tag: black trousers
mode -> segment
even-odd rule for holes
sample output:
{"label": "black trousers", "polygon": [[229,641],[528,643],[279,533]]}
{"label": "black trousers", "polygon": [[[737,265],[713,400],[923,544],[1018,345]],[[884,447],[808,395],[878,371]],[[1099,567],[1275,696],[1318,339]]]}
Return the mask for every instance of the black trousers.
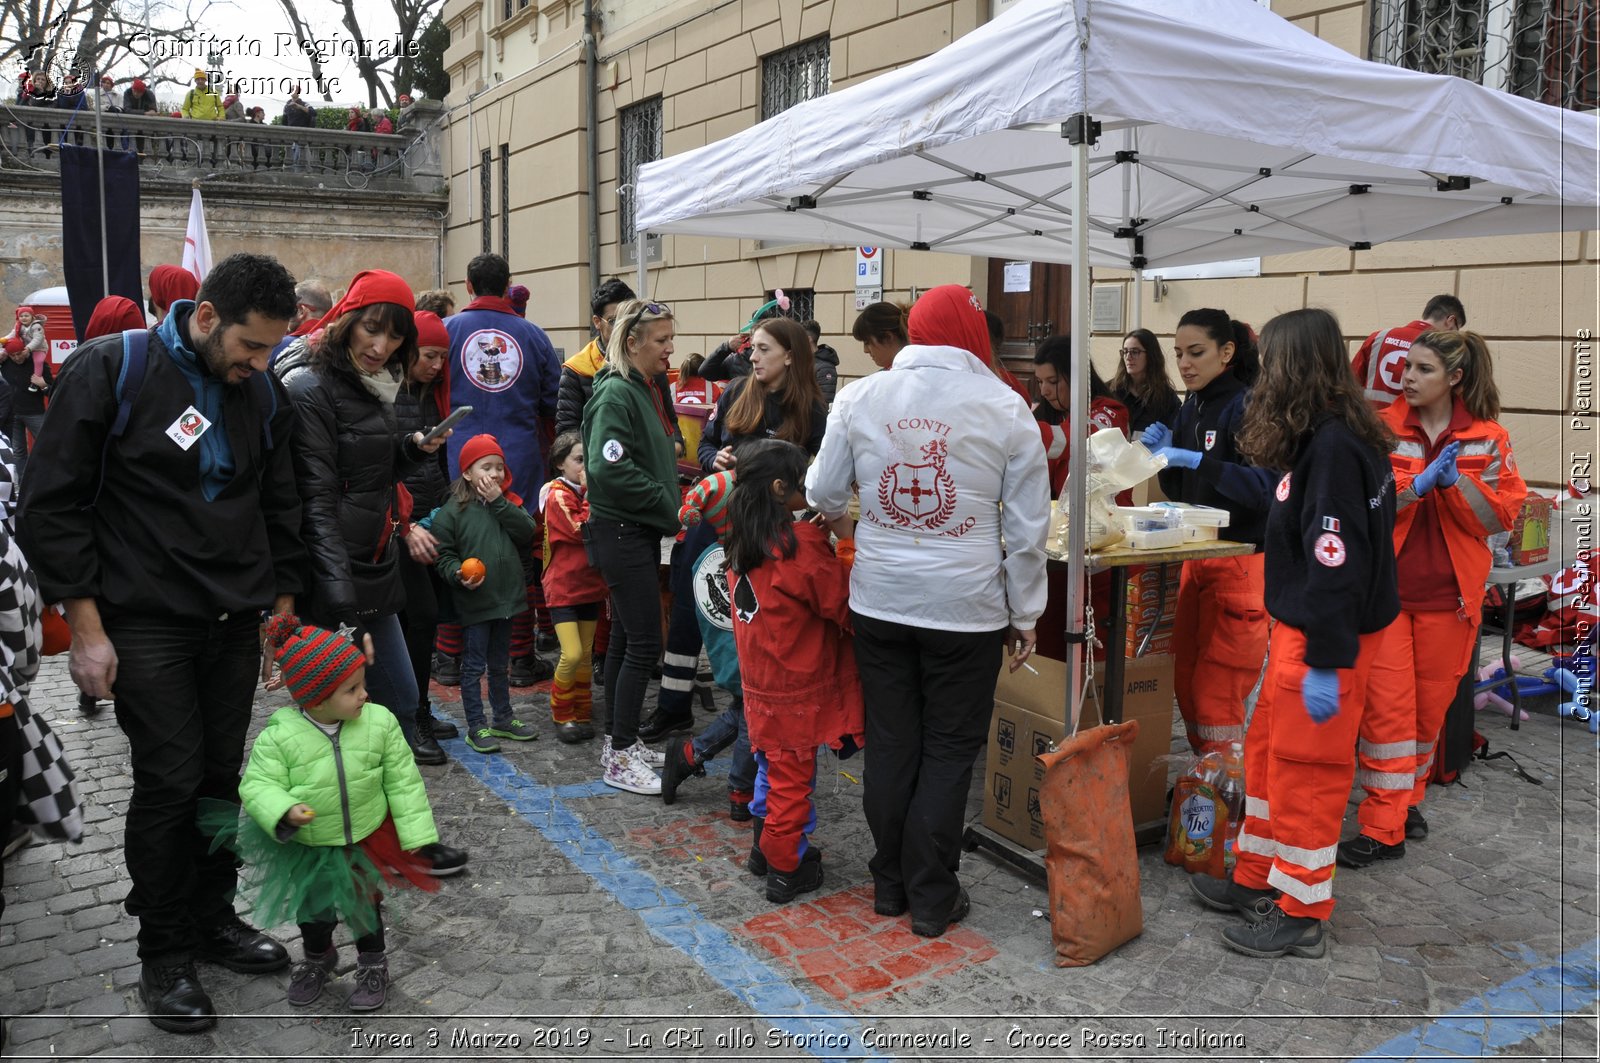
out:
{"label": "black trousers", "polygon": [[400,559],[399,566],[407,602],[399,617],[420,699],[415,709],[417,718],[430,711],[429,690],[433,655],[439,618],[441,596],[446,592],[433,565],[416,562],[406,552]]}
{"label": "black trousers", "polygon": [[132,886],[125,902],[128,912],[139,919],[138,954],[143,959],[186,955],[194,948],[197,932],[230,918],[238,871],[234,856],[224,848],[212,854],[196,823],[197,800],[206,798],[238,803],[238,785],[260,665],[259,616],[249,614],[215,621],[131,617],[105,618],[105,628],[118,656],[118,669],[114,687],[115,715],[129,742],[134,784],[126,816],[125,853]]}
{"label": "black trousers", "polygon": [[948,632],[878,620],[852,611],[855,651],[866,703],[864,810],[876,847],[869,864],[878,898],[905,899],[913,919],[936,921],[947,917],[959,896],[958,871],[966,805],[976,757],[985,740],[993,709],[994,690],[1003,650],[1004,632]]}
{"label": "black trousers", "polygon": [[600,569],[611,592],[613,623],[604,676],[605,704],[602,722],[616,749],[626,749],[635,743],[646,688],[662,650],[661,596],[659,578],[661,534],[640,525],[592,517],[589,523],[591,560]]}

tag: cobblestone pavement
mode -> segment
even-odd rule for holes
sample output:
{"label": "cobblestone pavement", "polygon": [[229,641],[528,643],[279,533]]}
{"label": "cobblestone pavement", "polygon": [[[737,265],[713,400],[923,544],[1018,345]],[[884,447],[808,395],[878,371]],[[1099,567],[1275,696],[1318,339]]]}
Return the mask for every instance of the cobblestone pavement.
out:
{"label": "cobblestone pavement", "polygon": [[[1088,1058],[1327,1059],[1442,1057],[1596,1058],[1597,820],[1596,738],[1545,709],[1513,733],[1505,716],[1482,714],[1477,724],[1494,751],[1508,750],[1539,785],[1523,780],[1506,759],[1472,765],[1461,786],[1433,790],[1426,805],[1433,833],[1399,860],[1339,876],[1327,959],[1252,960],[1224,951],[1217,937],[1230,918],[1201,908],[1156,848],[1141,850],[1144,934],[1089,968],[1053,967],[1045,890],[982,852],[966,855],[961,873],[974,901],[970,917],[939,940],[872,913],[859,758],[819,765],[817,844],[827,852],[824,888],[792,906],[772,906],[741,866],[750,827],[729,821],[723,779],[690,780],[673,806],[599,786],[596,745],[562,746],[549,734],[486,758],[450,741],[451,764],[424,770],[444,838],[471,851],[469,872],[387,907],[393,991],[386,1011],[359,1016],[343,1013],[354,952],[342,935],[340,978],[315,1007],[292,1010],[284,1000],[285,974],[250,977],[202,965],[202,979],[225,1017],[213,1032],[187,1037],[158,1032],[142,1015],[133,921],[122,912],[121,823],[131,786],[126,745],[110,714],[80,717],[62,657],[48,662],[33,695],[64,740],[78,775],[89,829],[81,846],[36,843],[8,860],[0,941],[0,1010],[15,1016],[6,1053],[17,1058],[302,1059]],[[544,693],[518,691],[524,718],[547,718]],[[456,691],[436,687],[443,712],[456,714]],[[982,801],[980,769],[969,802],[975,819]],[[295,928],[277,928],[298,958]],[[260,697],[258,721],[282,701]]]}

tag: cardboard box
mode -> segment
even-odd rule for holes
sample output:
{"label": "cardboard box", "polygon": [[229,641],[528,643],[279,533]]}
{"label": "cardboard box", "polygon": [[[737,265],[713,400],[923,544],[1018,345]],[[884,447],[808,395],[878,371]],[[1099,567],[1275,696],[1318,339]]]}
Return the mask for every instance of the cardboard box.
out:
{"label": "cardboard box", "polygon": [[1176,612],[1181,569],[1180,563],[1165,566],[1164,588],[1161,565],[1129,569],[1125,605],[1125,639],[1123,651],[1125,658],[1134,658],[1148,633],[1149,642],[1145,649],[1146,656],[1170,653]]}
{"label": "cardboard box", "polygon": [[1547,497],[1529,492],[1511,530],[1507,548],[1512,566],[1537,564],[1546,561],[1549,555],[1550,530],[1553,508],[1552,500]]}
{"label": "cardboard box", "polygon": [[[1011,674],[1002,666],[988,741],[985,775],[984,827],[1028,849],[1041,850],[1046,846],[1039,803],[1044,770],[1034,758],[1064,737],[1067,675],[1065,662],[1036,657],[1031,662],[1040,674],[1036,676],[1024,669]],[[1129,781],[1131,812],[1135,827],[1164,821],[1167,772],[1154,762],[1171,751],[1174,710],[1172,659],[1168,654],[1128,661],[1124,673],[1123,720],[1139,720],[1139,732],[1133,745]],[[1092,695],[1084,705],[1082,727],[1094,726],[1099,719]],[[1103,668],[1096,666],[1096,690],[1103,690]]]}

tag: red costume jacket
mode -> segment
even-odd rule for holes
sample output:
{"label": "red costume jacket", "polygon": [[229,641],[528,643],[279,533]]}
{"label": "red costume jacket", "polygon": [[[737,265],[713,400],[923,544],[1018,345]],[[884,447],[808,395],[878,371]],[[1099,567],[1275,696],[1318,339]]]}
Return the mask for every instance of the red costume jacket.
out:
{"label": "red costume jacket", "polygon": [[547,484],[544,502],[543,571],[541,580],[547,607],[573,606],[605,601],[609,596],[609,590],[600,571],[589,564],[582,538],[581,526],[589,517],[588,505],[581,494],[562,477]]}
{"label": "red costume jacket", "polygon": [[849,567],[830,548],[827,531],[804,521],[792,526],[798,543],[794,558],[766,561],[748,573],[730,572],[735,634],[745,698],[744,706],[753,750],[764,752],[812,753],[819,743],[838,749],[847,735],[864,745],[864,703],[849,633]]}

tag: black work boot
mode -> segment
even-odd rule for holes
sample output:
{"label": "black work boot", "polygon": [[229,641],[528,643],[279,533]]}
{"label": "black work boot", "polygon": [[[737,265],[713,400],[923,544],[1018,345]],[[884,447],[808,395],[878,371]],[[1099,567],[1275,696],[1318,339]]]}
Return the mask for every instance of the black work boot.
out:
{"label": "black work boot", "polygon": [[415,719],[416,738],[411,744],[415,763],[436,766],[448,763],[449,758],[439,745],[432,732],[432,717],[429,711],[424,710],[416,714]]}
{"label": "black work boot", "polygon": [[536,652],[530,652],[511,661],[508,678],[510,686],[517,687],[533,686],[554,677],[554,667]]}
{"label": "black work boot", "polygon": [[1414,840],[1422,840],[1427,838],[1429,833],[1429,825],[1417,806],[1409,806],[1404,827],[1406,838]]}
{"label": "black work boot", "polygon": [[1243,954],[1261,958],[1275,958],[1290,955],[1312,958],[1321,958],[1327,952],[1322,921],[1314,918],[1288,916],[1277,904],[1273,904],[1262,917],[1242,926],[1230,926],[1223,931],[1222,937],[1226,946]]}
{"label": "black work boot", "polygon": [[1390,860],[1402,858],[1405,853],[1405,844],[1404,840],[1394,844],[1387,844],[1364,834],[1359,834],[1355,838],[1340,842],[1337,847],[1336,862],[1341,866],[1353,869],[1365,868],[1380,860]]}
{"label": "black work boot", "polygon": [[1235,911],[1247,917],[1258,917],[1264,914],[1267,906],[1272,906],[1278,894],[1274,889],[1257,889],[1238,885],[1230,878],[1218,879],[1202,873],[1190,876],[1189,885],[1192,893],[1207,906],[1220,911]]}
{"label": "black work boot", "polygon": [[823,882],[823,870],[820,852],[812,847],[802,857],[798,868],[790,872],[783,872],[769,868],[766,875],[766,898],[770,903],[790,903],[800,894],[817,890]]}
{"label": "black work boot", "polygon": [[460,656],[451,656],[436,652],[432,668],[432,676],[435,681],[445,686],[460,686]]}
{"label": "black work boot", "polygon": [[146,961],[141,966],[140,989],[150,1022],[160,1029],[176,1033],[192,1033],[214,1028],[217,1020],[215,1007],[201,984],[193,963],[186,959],[175,959],[169,962]]}
{"label": "black work boot", "polygon": [[692,709],[686,706],[681,712],[670,712],[659,707],[638,728],[638,737],[647,743],[657,741],[672,733],[692,731],[694,724]]}
{"label": "black work boot", "polygon": [[764,829],[765,817],[752,817],[752,843],[750,852],[745,865],[747,871],[753,876],[762,877],[767,875],[769,869],[768,862],[760,847],[760,840]]}

